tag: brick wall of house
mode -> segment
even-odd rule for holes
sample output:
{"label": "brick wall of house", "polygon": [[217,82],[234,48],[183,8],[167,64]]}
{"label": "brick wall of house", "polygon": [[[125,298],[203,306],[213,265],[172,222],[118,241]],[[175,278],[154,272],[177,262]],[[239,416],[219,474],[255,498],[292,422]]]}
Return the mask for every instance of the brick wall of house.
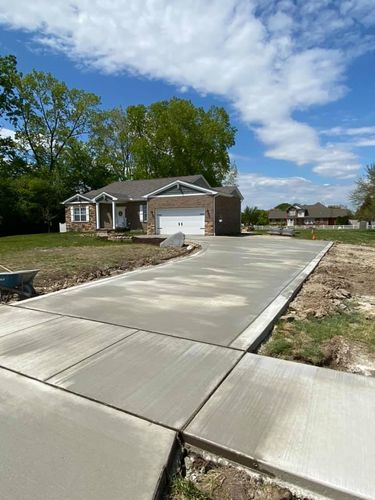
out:
{"label": "brick wall of house", "polygon": [[240,234],[241,230],[241,224],[240,220],[241,210],[241,199],[234,197],[229,197],[219,196],[215,198],[215,214],[216,228],[215,235],[233,235]]}
{"label": "brick wall of house", "polygon": [[141,222],[140,217],[140,210],[141,202],[129,202],[125,204],[126,210],[126,215],[128,227],[131,230],[142,230],[147,231],[147,223]]}
{"label": "brick wall of house", "polygon": [[147,234],[156,234],[155,224],[156,226],[156,210],[159,208],[205,208],[205,235],[214,235],[214,222],[213,218],[214,210],[214,198],[210,195],[204,195],[202,196],[191,196],[169,197],[164,198],[160,197],[151,198],[148,203],[148,215]]}
{"label": "brick wall of house", "polygon": [[67,231],[90,232],[96,230],[96,208],[95,204],[89,204],[89,220],[86,222],[73,222],[71,218],[71,207],[84,207],[88,205],[86,204],[79,205],[78,203],[73,205],[65,205],[65,215],[66,229]]}

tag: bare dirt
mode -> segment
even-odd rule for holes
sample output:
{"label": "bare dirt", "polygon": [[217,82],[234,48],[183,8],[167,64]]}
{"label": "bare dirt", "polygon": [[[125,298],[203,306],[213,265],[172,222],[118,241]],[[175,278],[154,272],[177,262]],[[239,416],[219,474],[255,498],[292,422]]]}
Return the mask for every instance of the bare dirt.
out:
{"label": "bare dirt", "polygon": [[[317,365],[367,376],[375,376],[375,330],[374,326],[375,312],[375,247],[344,244],[335,244],[322,260],[315,272],[311,275],[276,326],[269,340],[260,348],[259,353]],[[339,319],[337,325],[342,325],[342,330],[338,327],[328,338],[324,338],[330,318],[339,318],[338,313],[345,321]],[[332,321],[330,328],[335,328]]]}
{"label": "bare dirt", "polygon": [[375,247],[341,244],[336,244],[324,258],[319,265],[317,269],[306,282],[295,299],[290,305],[288,313],[295,319],[304,319],[310,316],[323,317],[336,311],[345,309],[348,299],[357,302],[358,308],[370,315],[375,315]]}
{"label": "bare dirt", "polygon": [[[195,453],[189,452],[185,458],[184,462],[185,466],[184,479],[180,479],[176,487],[173,488],[169,496],[169,500],[189,500],[195,498],[210,500],[288,500],[306,499],[310,498],[299,493],[301,492],[292,491],[285,485],[279,483],[272,478],[266,477],[242,467],[229,464],[218,464],[206,459]],[[193,489],[186,488],[187,483],[192,483]]]}

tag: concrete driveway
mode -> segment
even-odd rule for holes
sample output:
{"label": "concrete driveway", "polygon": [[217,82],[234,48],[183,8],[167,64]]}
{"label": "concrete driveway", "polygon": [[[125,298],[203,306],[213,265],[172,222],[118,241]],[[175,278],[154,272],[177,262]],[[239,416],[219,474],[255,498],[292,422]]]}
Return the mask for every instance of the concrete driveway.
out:
{"label": "concrete driveway", "polygon": [[201,238],[203,249],[201,254],[153,268],[144,269],[116,277],[92,283],[53,294],[32,299],[22,303],[22,307],[99,321],[135,329],[144,330],[228,347],[244,330],[282,291],[328,243],[322,242],[285,239],[281,238],[248,236],[237,238],[222,237],[210,238]]}
{"label": "concrete driveway", "polygon": [[162,492],[166,470],[173,454],[177,431],[189,443],[245,464],[258,463],[266,470],[332,498],[370,498],[374,490],[373,411],[375,404],[373,381],[356,375],[336,374],[332,371],[246,353],[253,340],[312,270],[328,247],[326,243],[266,237],[219,238],[202,239],[203,251],[192,257],[32,299],[10,306],[0,305],[0,438],[3,458],[0,462],[0,486],[3,497],[21,500],[32,498],[76,499],[123,498],[152,499]]}

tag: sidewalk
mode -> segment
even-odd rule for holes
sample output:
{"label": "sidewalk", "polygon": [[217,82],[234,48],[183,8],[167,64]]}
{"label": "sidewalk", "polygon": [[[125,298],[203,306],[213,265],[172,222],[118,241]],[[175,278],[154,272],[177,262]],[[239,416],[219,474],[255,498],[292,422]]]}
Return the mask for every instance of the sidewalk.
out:
{"label": "sidewalk", "polygon": [[375,379],[251,354],[246,354],[228,377],[197,415],[183,433],[187,443],[218,454],[232,460],[276,476],[292,483],[333,499],[359,498],[368,499],[375,498]]}

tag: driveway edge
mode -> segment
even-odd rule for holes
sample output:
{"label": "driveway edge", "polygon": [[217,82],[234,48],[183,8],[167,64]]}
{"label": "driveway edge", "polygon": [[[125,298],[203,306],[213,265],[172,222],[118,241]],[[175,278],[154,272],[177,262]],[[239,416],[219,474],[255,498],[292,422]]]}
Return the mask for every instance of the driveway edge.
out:
{"label": "driveway edge", "polygon": [[184,256],[179,256],[171,258],[161,263],[142,266],[132,270],[121,272],[112,276],[108,276],[88,281],[75,285],[32,297],[24,300],[11,302],[3,305],[18,307],[27,307],[29,303],[34,302],[47,297],[64,293],[73,290],[95,286],[102,283],[119,279],[129,275],[143,272],[153,268],[164,267],[174,263],[184,262],[199,256],[207,251],[208,245],[203,244],[192,239],[191,242],[200,246],[198,250]]}
{"label": "driveway edge", "polygon": [[254,352],[267,336],[270,332],[275,322],[285,310],[300,289],[304,282],[315,269],[326,254],[330,250],[334,243],[330,241],[322,251],[308,264],[304,268],[261,313],[229,346],[230,347],[250,352]]}

